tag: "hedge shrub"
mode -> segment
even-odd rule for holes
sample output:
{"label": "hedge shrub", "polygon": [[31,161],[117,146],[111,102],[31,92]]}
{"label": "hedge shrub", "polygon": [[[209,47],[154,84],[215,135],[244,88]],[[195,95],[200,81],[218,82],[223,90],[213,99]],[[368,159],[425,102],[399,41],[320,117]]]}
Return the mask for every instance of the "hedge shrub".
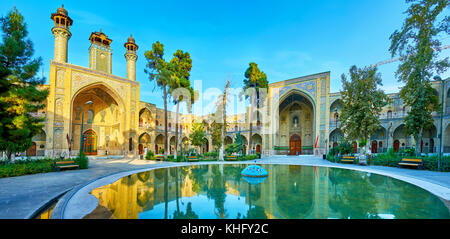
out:
{"label": "hedge shrub", "polygon": [[54,171],[54,160],[49,158],[44,159],[30,160],[20,160],[12,162],[0,162],[0,178],[7,177],[21,176],[24,175],[42,173],[50,172]]}
{"label": "hedge shrub", "polygon": [[155,160],[156,158],[154,153],[152,152],[154,151],[149,150],[151,151],[148,151],[145,157],[146,160]]}
{"label": "hedge shrub", "polygon": [[245,155],[238,157],[238,160],[243,161],[253,160],[258,159],[258,155],[257,154],[253,154],[251,155]]}
{"label": "hedge shrub", "polygon": [[[423,158],[423,169],[431,171],[438,171],[438,155],[417,157],[411,156],[409,152],[402,153],[398,153],[394,152],[392,148],[386,153],[381,153],[376,155],[372,157],[371,161],[371,165],[387,166],[392,167],[397,167],[399,162],[404,158]],[[450,172],[450,156],[441,156],[440,171],[446,172]]]}
{"label": "hedge shrub", "polygon": [[77,156],[74,160],[76,164],[78,164],[80,169],[87,169],[89,164],[89,161],[87,156],[86,156],[84,152],[81,152],[79,156]]}

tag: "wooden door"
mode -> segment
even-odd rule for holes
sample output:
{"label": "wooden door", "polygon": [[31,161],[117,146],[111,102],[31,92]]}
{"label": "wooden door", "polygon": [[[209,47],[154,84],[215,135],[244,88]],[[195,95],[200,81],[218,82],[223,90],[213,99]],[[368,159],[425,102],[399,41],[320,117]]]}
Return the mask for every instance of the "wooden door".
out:
{"label": "wooden door", "polygon": [[291,136],[290,141],[290,150],[289,155],[300,155],[301,153],[301,138],[300,136],[295,134],[296,135]]}
{"label": "wooden door", "polygon": [[29,156],[36,156],[36,143],[34,142],[32,142],[32,146],[26,151],[26,155]]}
{"label": "wooden door", "polygon": [[399,152],[399,147],[400,143],[399,140],[395,140],[394,143],[394,150],[395,152]]}
{"label": "wooden door", "polygon": [[372,153],[377,153],[377,141],[372,141],[372,151],[371,149]]}
{"label": "wooden door", "polygon": [[142,155],[143,153],[143,145],[141,144],[140,143],[138,149],[139,147],[139,155]]}
{"label": "wooden door", "polygon": [[257,145],[256,146],[256,153],[259,154],[260,154],[261,150],[261,146],[259,144]]}
{"label": "wooden door", "polygon": [[355,142],[353,142],[353,150],[356,155],[357,152],[357,143]]}
{"label": "wooden door", "polygon": [[429,148],[429,153],[434,153],[434,140],[432,139],[430,139]]}
{"label": "wooden door", "polygon": [[87,155],[97,155],[97,136],[94,130],[87,130],[83,135],[84,139],[83,140],[83,152]]}

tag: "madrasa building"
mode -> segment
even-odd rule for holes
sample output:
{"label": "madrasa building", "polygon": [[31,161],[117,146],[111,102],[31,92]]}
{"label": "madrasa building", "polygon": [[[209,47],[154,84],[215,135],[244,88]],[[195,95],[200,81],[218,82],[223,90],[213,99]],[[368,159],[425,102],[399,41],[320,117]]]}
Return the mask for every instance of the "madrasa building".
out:
{"label": "madrasa building", "polygon": [[[74,22],[63,6],[50,16],[55,26],[51,29],[54,36],[54,57],[50,63],[49,85],[41,86],[49,89],[46,108],[37,113],[45,116],[45,125],[40,133],[33,137],[33,145],[25,152],[29,156],[53,156],[70,155],[77,155],[81,147],[85,154],[98,157],[135,157],[151,150],[156,153],[161,153],[164,146],[164,111],[151,103],[140,101],[140,84],[136,77],[136,66],[138,46],[131,35],[124,43],[127,74],[126,78],[112,75],[112,63],[113,51],[110,46],[112,41],[103,31],[92,32],[89,38],[89,67],[78,66],[68,63],[68,44],[71,37],[70,28]],[[322,155],[332,147],[337,146],[343,135],[339,128],[340,124],[339,116],[342,105],[339,93],[330,93],[330,71],[269,84],[266,105],[259,112],[260,118],[252,117],[252,136],[249,129],[250,110],[247,106],[246,113],[227,116],[227,126],[224,145],[234,143],[236,133],[241,133],[245,148],[264,155]],[[403,120],[409,109],[405,107],[398,94],[388,94],[394,102],[385,107],[380,117],[381,127],[370,139],[369,145],[373,153],[384,152],[389,148],[399,151],[416,145],[412,136],[407,134]],[[440,113],[433,113],[434,126],[424,132],[421,144],[422,153],[435,153],[439,145],[438,134],[442,127],[443,137],[443,152],[450,152],[450,118],[449,79],[442,81],[433,81],[432,85],[444,106],[444,114],[442,126],[440,122]],[[179,141],[184,151],[191,147],[188,137],[193,120],[208,121],[208,115],[198,116],[190,114],[180,114],[180,125],[176,130],[174,112],[168,112],[168,144],[171,155],[175,149],[175,131],[179,129]],[[207,130],[206,135],[207,140],[201,149],[204,153],[216,150],[210,134]],[[356,153],[358,149],[357,142],[353,142]],[[251,136],[252,146],[248,145]]]}

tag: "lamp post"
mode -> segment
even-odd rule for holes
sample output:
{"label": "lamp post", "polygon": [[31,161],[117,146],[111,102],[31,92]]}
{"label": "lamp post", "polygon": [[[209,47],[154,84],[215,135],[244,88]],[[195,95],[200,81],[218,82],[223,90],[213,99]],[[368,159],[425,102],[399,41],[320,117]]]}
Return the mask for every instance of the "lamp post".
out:
{"label": "lamp post", "polygon": [[386,144],[387,148],[387,152],[389,149],[389,143],[390,129],[392,128],[393,124],[394,123],[390,122],[388,127],[387,134],[387,142]]}
{"label": "lamp post", "polygon": [[179,144],[180,148],[180,155],[181,159],[183,158],[183,154],[182,141],[183,137],[182,136],[182,131],[183,125],[182,123],[184,119],[184,117],[182,117],[181,120],[181,124],[179,129],[180,133],[180,137],[179,135],[180,139],[179,138],[180,146]]}
{"label": "lamp post", "polygon": [[442,147],[442,142],[443,120],[444,102],[444,93],[445,93],[444,89],[446,84],[445,84],[446,82],[442,80],[440,76],[435,76],[434,79],[438,81],[441,81],[441,88],[442,94],[441,103],[440,122],[440,132],[439,137],[440,143],[439,143],[438,162],[438,171],[440,171],[440,166]]}
{"label": "lamp post", "polygon": [[84,105],[83,103],[82,112],[82,117],[80,131],[80,156],[83,149],[83,139],[84,141],[83,133],[84,117],[84,106],[87,104],[91,105],[94,103],[91,101],[87,101]]}
{"label": "lamp post", "polygon": [[[335,120],[335,129],[336,131],[335,138],[334,142],[337,143],[337,121],[338,119],[337,108],[335,108],[335,116],[334,114]],[[333,146],[334,148],[334,145]]]}

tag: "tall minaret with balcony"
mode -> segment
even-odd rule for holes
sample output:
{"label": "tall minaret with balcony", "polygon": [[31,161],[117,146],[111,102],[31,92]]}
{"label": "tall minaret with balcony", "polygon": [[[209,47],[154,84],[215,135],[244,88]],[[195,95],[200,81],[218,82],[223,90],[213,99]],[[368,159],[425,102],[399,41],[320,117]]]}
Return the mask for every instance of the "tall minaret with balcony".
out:
{"label": "tall minaret with balcony", "polygon": [[112,73],[112,51],[110,47],[112,40],[110,39],[100,30],[100,32],[95,32],[91,33],[89,39],[91,43],[89,50],[89,68],[95,70],[104,72],[110,74]]}
{"label": "tall minaret with balcony", "polygon": [[66,8],[65,10],[63,4],[62,7],[58,8],[56,13],[51,14],[51,18],[54,22],[54,27],[52,28],[52,32],[55,38],[54,55],[54,61],[61,62],[67,62],[68,42],[71,36],[71,33],[68,28],[72,25],[73,21],[68,15]]}
{"label": "tall minaret with balcony", "polygon": [[138,58],[136,52],[138,48],[138,46],[135,42],[134,38],[130,35],[127,42],[124,45],[126,49],[125,57],[127,61],[127,79],[132,81],[136,81],[136,62]]}

